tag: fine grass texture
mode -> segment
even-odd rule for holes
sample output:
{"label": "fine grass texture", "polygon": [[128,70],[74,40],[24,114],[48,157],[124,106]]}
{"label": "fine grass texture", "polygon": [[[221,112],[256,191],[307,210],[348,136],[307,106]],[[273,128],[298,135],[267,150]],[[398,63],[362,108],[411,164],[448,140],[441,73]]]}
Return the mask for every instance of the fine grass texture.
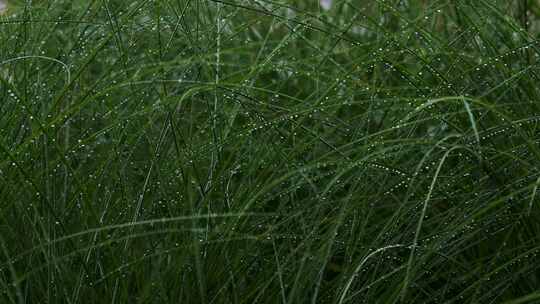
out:
{"label": "fine grass texture", "polygon": [[540,303],[540,68],[540,2],[534,1],[473,0],[422,0],[325,1],[324,9],[318,1],[222,0],[10,0],[0,19],[0,303]]}

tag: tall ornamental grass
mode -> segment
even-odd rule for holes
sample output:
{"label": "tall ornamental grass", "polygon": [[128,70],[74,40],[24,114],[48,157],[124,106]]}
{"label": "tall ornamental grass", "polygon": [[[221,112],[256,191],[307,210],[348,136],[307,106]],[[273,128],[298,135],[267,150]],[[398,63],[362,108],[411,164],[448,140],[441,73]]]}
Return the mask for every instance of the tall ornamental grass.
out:
{"label": "tall ornamental grass", "polygon": [[540,84],[540,5],[539,1],[469,0],[278,1],[262,0],[9,0],[8,7],[0,17],[0,303],[513,303],[540,303]]}

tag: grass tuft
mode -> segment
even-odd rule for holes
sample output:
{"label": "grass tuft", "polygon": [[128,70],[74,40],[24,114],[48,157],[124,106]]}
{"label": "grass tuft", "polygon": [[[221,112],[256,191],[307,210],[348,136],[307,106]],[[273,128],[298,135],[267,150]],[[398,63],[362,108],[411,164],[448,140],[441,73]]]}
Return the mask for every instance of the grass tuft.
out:
{"label": "grass tuft", "polygon": [[0,175],[0,303],[536,303],[540,298],[540,207],[537,193],[540,180],[540,3],[536,1],[479,0],[475,1],[366,1],[114,0],[92,1],[72,0],[36,1],[10,0],[0,17]]}

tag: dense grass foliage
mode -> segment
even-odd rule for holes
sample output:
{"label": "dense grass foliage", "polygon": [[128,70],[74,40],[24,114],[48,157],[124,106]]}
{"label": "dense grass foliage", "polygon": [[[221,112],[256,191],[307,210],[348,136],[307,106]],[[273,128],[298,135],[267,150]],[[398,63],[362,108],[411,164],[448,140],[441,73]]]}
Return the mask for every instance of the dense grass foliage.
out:
{"label": "dense grass foliage", "polygon": [[540,202],[538,190],[540,183],[540,5],[537,1],[469,0],[379,0],[367,1],[335,0],[330,10],[323,10],[315,0],[281,1],[257,0],[84,0],[9,1],[9,10],[0,19],[0,303],[538,303],[540,299]]}

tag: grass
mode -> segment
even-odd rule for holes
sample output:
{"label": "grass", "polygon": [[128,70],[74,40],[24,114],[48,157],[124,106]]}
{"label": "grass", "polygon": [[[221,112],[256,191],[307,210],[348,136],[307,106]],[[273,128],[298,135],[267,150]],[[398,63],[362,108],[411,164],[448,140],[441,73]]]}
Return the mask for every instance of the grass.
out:
{"label": "grass", "polygon": [[159,0],[37,1],[9,1],[9,10],[0,17],[0,303],[530,303],[540,303],[540,194],[540,123],[540,3],[530,0],[334,1],[331,10],[322,10],[317,1]]}

